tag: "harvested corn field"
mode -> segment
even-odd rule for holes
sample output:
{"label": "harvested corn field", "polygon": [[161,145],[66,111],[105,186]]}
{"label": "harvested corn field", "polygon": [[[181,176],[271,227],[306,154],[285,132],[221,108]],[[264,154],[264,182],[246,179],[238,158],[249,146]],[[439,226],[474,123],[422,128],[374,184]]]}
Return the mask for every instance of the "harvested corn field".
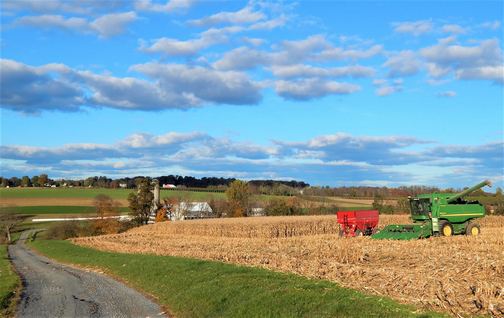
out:
{"label": "harvested corn field", "polygon": [[[97,237],[74,239],[77,244],[110,251],[134,253],[147,253],[198,258],[260,267],[334,281],[344,286],[392,297],[402,302],[416,305],[423,308],[446,312],[456,316],[485,315],[504,316],[504,217],[487,217],[481,221],[482,233],[479,237],[454,236],[412,241],[386,241],[372,240],[367,237],[342,239],[337,236],[338,228],[335,216],[312,216],[307,217],[277,217],[230,219],[220,219],[162,223],[137,228],[122,234]],[[409,223],[407,216],[381,216],[380,225]]]}

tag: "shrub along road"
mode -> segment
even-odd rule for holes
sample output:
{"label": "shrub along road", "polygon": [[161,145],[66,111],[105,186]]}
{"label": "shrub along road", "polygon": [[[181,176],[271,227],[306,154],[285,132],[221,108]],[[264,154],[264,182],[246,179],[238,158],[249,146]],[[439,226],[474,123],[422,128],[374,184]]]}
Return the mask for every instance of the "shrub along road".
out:
{"label": "shrub along road", "polygon": [[26,247],[25,242],[31,232],[27,231],[23,233],[17,244],[9,246],[9,250],[14,266],[21,276],[23,281],[23,290],[17,314],[18,317],[149,317],[160,317],[161,308],[136,291],[112,279],[96,273],[87,272],[59,264],[47,258],[34,253]]}

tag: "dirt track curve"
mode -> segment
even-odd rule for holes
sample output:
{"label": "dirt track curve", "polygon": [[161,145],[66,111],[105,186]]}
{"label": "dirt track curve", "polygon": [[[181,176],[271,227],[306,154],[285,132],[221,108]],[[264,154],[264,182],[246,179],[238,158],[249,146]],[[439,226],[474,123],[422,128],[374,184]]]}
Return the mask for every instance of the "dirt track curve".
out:
{"label": "dirt track curve", "polygon": [[24,232],[17,244],[9,246],[9,253],[16,269],[23,279],[23,290],[16,317],[152,317],[165,317],[160,307],[136,291],[108,277],[95,273],[82,271],[71,267],[59,264],[30,250],[25,244],[25,240],[30,232]]}

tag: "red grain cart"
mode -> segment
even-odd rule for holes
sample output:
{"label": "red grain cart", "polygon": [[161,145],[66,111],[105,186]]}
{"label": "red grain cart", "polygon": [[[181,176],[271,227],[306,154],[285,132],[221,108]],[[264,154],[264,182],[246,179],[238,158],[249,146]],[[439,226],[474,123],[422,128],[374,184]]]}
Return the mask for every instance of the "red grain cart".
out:
{"label": "red grain cart", "polygon": [[341,211],[337,212],[337,221],[340,225],[340,236],[351,237],[357,236],[370,235],[374,234],[379,221],[379,212],[376,210],[358,210],[356,211]]}

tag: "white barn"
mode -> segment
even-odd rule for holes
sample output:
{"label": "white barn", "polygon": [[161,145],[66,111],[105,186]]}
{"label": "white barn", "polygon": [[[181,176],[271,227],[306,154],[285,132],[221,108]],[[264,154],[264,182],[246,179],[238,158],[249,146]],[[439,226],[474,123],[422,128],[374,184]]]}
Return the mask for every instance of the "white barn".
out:
{"label": "white barn", "polygon": [[181,202],[180,204],[176,205],[170,217],[171,220],[198,219],[205,218],[211,218],[215,217],[213,210],[207,202]]}

